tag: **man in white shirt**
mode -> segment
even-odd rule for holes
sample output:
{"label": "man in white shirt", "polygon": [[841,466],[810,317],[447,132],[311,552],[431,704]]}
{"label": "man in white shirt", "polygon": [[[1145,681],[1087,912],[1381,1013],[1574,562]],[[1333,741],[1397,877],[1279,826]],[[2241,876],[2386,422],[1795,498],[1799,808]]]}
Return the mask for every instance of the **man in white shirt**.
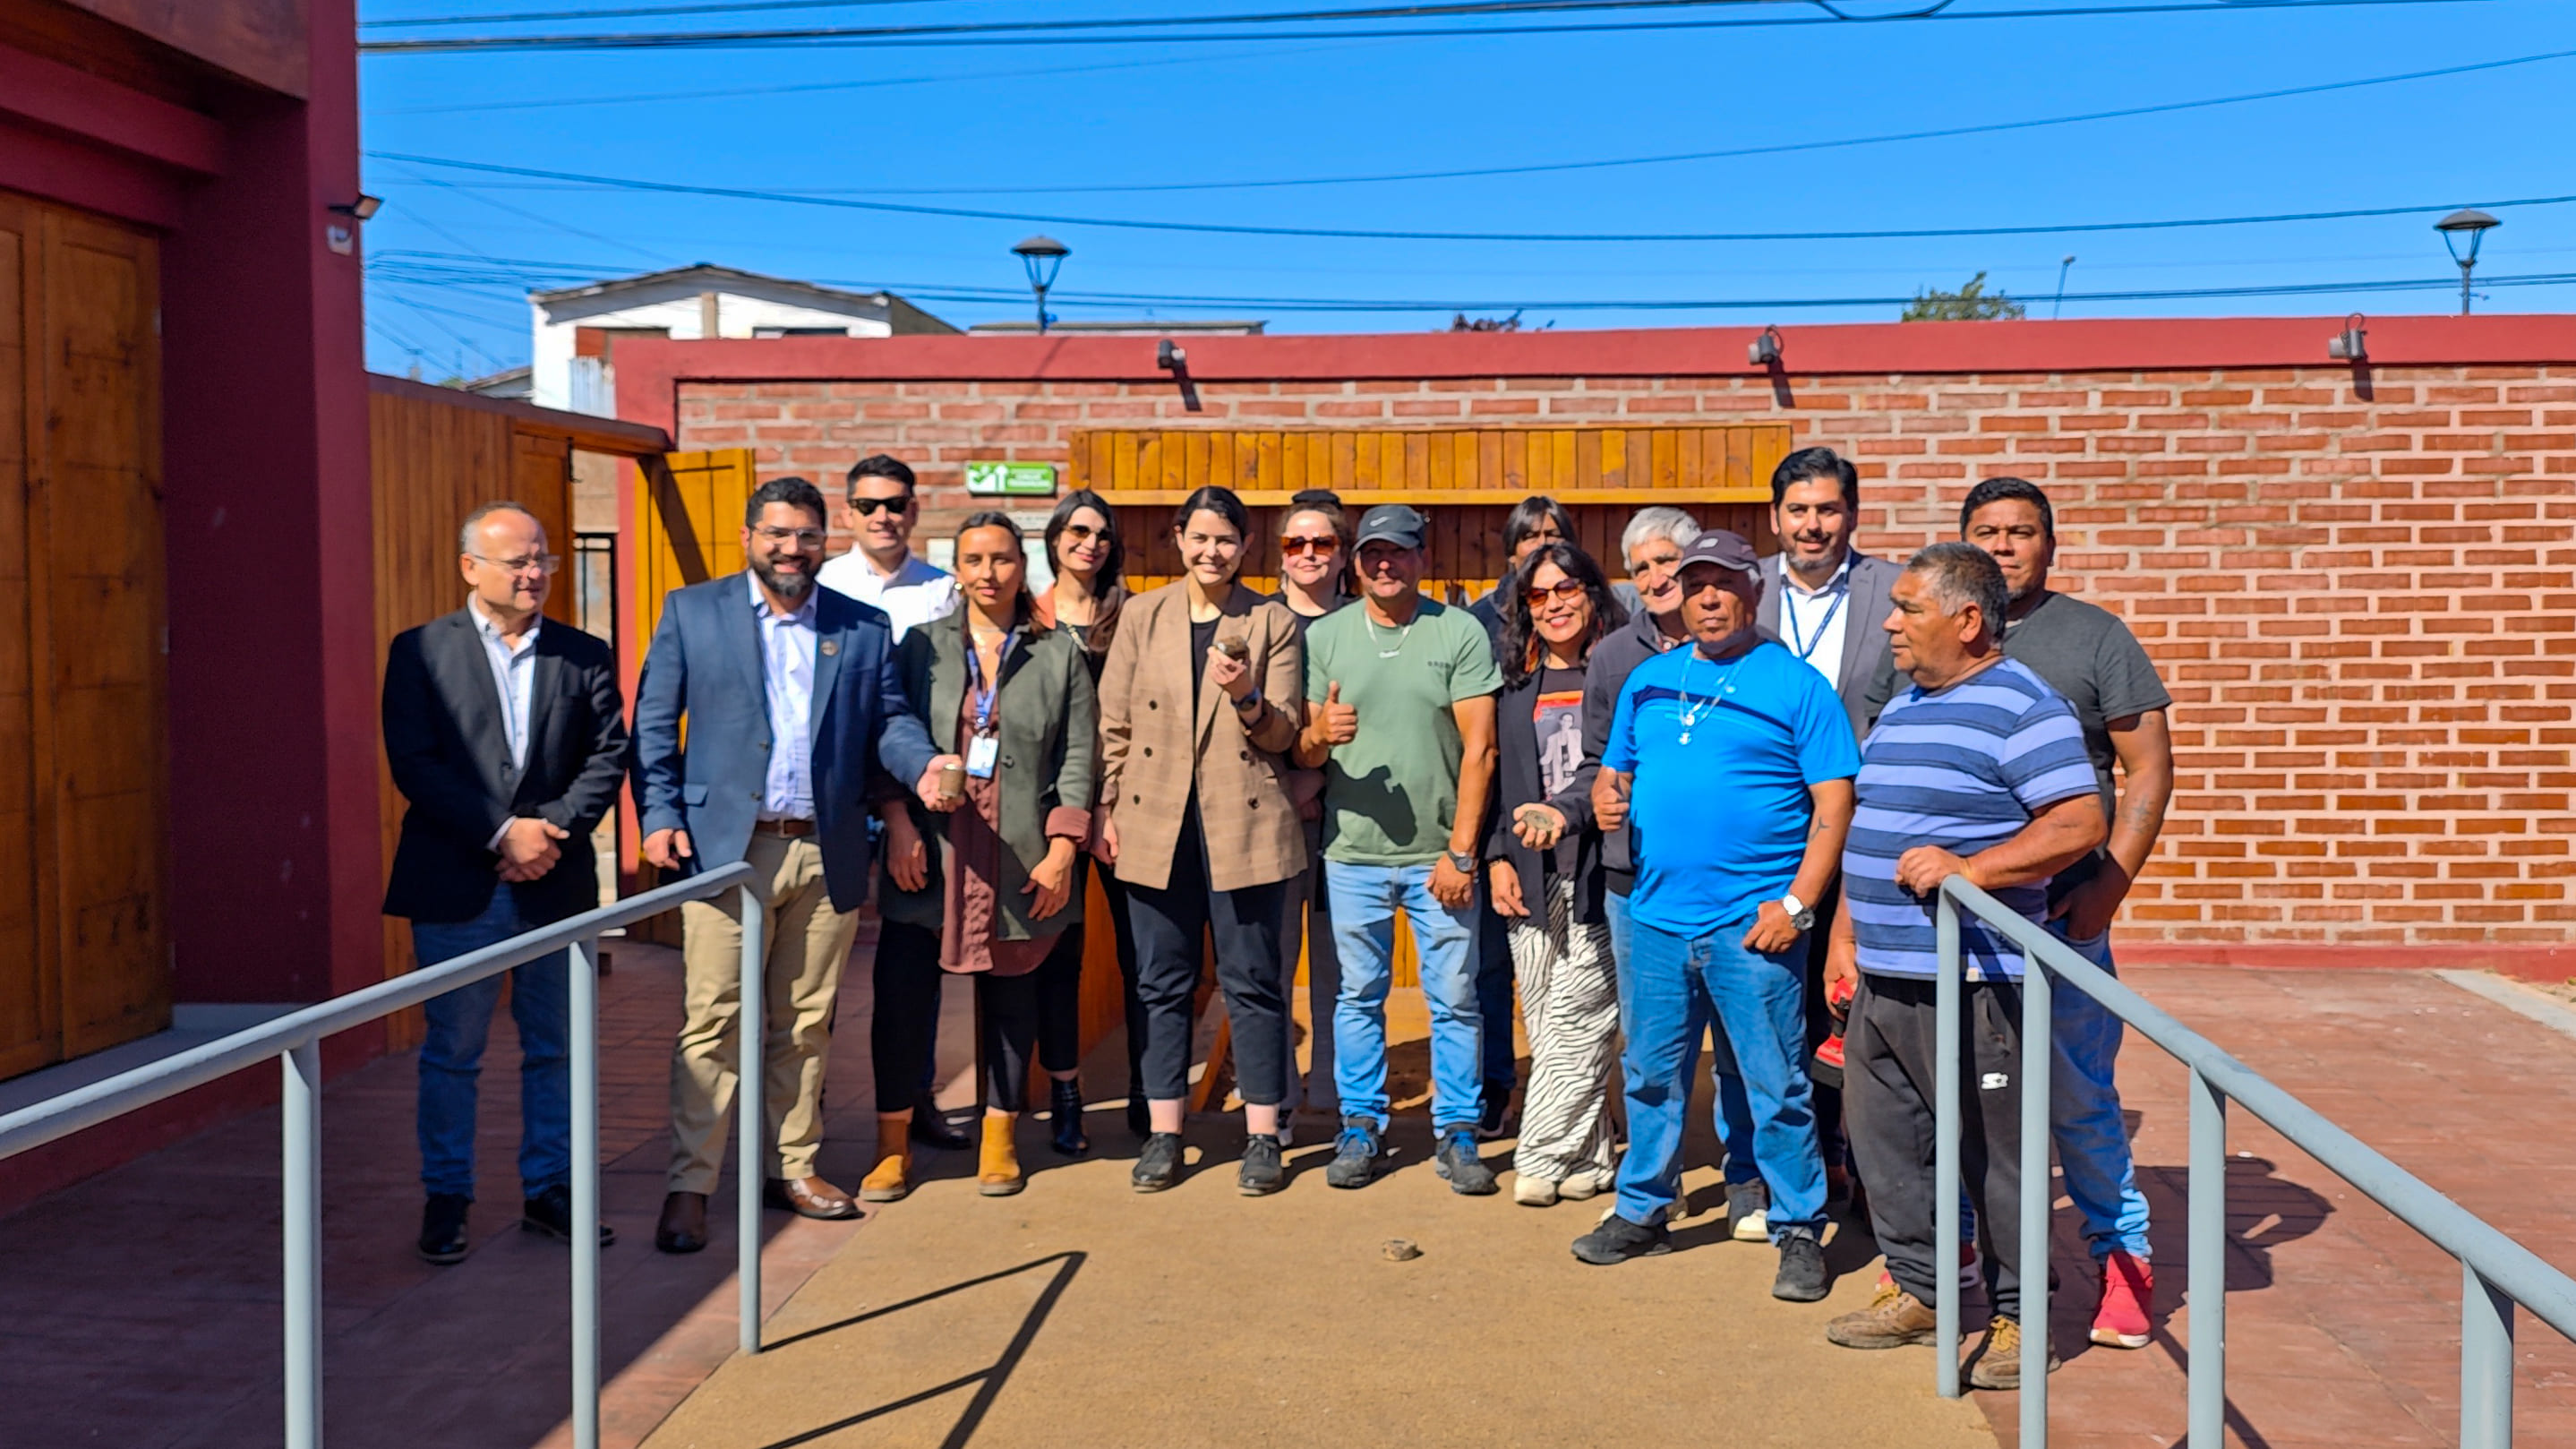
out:
{"label": "man in white shirt", "polygon": [[888,455],[879,454],[860,459],[848,472],[846,505],[839,525],[854,537],[854,547],[822,564],[816,580],[824,586],[880,609],[888,615],[898,644],[912,627],[946,616],[959,605],[954,578],[911,552],[910,539],[918,518],[915,474],[906,464]]}

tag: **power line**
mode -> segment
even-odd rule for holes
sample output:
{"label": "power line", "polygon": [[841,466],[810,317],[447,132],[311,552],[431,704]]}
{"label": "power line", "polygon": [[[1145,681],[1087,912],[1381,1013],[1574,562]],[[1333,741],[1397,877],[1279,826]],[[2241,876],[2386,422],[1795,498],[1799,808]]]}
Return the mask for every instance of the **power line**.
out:
{"label": "power line", "polygon": [[1455,242],[1572,243],[1688,243],[1887,240],[2040,235],[2189,229],[2410,215],[2472,204],[2487,208],[2556,205],[2576,202],[2576,194],[2467,203],[2438,203],[2213,217],[2034,225],[1763,232],[1566,233],[1449,232],[1274,226],[1078,216],[870,201],[851,198],[644,180],[385,152],[367,152],[369,158],[493,174],[582,183],[616,189],[900,214],[1140,231],[1299,238]]}
{"label": "power line", "polygon": [[[2196,0],[1983,11],[1951,11],[1952,0],[1932,0],[1922,9],[1880,16],[1827,13],[1749,18],[1390,27],[1366,29],[1193,31],[1164,29],[1152,34],[1133,34],[1136,27],[1309,23],[1374,12],[1311,12],[1260,17],[1195,17],[1057,22],[989,22],[978,25],[854,27],[412,38],[360,42],[363,54],[418,54],[496,51],[586,51],[794,46],[888,48],[1216,43],[1249,41],[1449,38],[1680,31],[1982,20],[2019,20],[2216,12],[2245,13],[2273,9],[2316,10],[2365,6],[2493,3],[2489,0]],[[1752,4],[1820,4],[1822,0],[1539,0],[1546,8],[1572,10]]]}
{"label": "power line", "polygon": [[895,4],[944,4],[947,0],[717,0],[713,3],[509,13],[489,13],[361,20],[357,23],[360,30],[390,28],[427,28],[482,23],[504,24],[552,21],[849,8]]}

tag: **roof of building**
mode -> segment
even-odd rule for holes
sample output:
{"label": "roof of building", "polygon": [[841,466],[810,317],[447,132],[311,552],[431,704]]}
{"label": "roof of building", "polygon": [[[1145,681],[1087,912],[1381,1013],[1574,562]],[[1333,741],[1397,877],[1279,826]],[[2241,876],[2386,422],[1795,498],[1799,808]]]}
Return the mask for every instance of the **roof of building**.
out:
{"label": "roof of building", "polygon": [[[1228,336],[1265,335],[1266,319],[1147,320],[1051,321],[1047,332],[1074,335],[1105,336],[1223,335]],[[975,335],[1034,335],[1038,329],[1033,321],[997,321],[972,324],[967,331]]]}
{"label": "roof of building", "polygon": [[524,364],[457,384],[460,390],[487,397],[526,401],[533,393],[533,367]]}
{"label": "roof of building", "polygon": [[544,306],[612,298],[632,292],[723,292],[793,301],[825,311],[858,314],[884,310],[897,333],[953,333],[959,329],[889,291],[859,292],[702,262],[688,266],[529,294],[533,302]]}

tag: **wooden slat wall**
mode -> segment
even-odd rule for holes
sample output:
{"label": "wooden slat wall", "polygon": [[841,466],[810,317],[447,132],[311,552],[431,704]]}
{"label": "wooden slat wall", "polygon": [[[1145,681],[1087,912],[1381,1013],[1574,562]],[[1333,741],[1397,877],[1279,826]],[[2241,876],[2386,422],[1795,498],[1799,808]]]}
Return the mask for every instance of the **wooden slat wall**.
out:
{"label": "wooden slat wall", "polygon": [[[550,549],[570,553],[572,505],[569,445],[561,439],[518,435],[507,415],[401,393],[377,391],[370,394],[377,657],[379,669],[395,635],[461,607],[467,598],[458,563],[458,531],[464,517],[482,503],[506,499],[522,504],[545,525]],[[379,749],[383,858],[390,869],[405,804],[384,767]],[[413,970],[408,923],[388,918],[385,923],[385,969],[388,977]],[[415,1009],[392,1020],[388,1033],[395,1050],[418,1043],[419,1018]],[[546,608],[547,618],[570,624],[574,599],[560,574]]]}
{"label": "wooden slat wall", "polygon": [[[131,1040],[167,1026],[171,994],[165,924],[167,783],[163,528],[160,488],[157,244],[146,234],[13,196],[0,195],[0,1077]],[[50,501],[77,500],[59,526]]]}

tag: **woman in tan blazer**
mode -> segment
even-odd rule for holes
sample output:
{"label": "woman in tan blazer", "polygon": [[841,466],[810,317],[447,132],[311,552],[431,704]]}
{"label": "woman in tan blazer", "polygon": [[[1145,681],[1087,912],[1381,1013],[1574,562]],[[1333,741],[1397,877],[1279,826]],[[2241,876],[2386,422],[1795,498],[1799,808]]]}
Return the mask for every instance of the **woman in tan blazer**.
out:
{"label": "woman in tan blazer", "polygon": [[1231,490],[1211,486],[1194,492],[1176,513],[1173,535],[1186,567],[1183,578],[1127,602],[1100,678],[1101,794],[1096,817],[1100,851],[1126,886],[1147,1028],[1143,1068],[1151,1128],[1131,1178],[1138,1191],[1160,1191],[1177,1181],[1202,929],[1212,934],[1248,1125],[1238,1187],[1250,1196],[1274,1192],[1284,1181],[1277,1121],[1286,1081],[1286,1006],[1279,969],[1286,883],[1305,869],[1305,841],[1284,777],[1303,705],[1302,648],[1293,614],[1236,582],[1249,529],[1248,514]]}

